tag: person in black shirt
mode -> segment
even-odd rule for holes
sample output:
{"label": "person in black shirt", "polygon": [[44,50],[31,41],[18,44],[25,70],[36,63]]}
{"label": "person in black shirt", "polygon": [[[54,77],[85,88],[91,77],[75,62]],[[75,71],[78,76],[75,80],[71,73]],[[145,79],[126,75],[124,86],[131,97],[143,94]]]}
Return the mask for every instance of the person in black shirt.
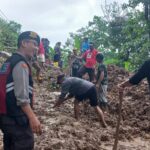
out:
{"label": "person in black shirt", "polygon": [[136,73],[128,80],[124,82],[119,85],[119,91],[122,92],[124,91],[124,88],[129,87],[133,85],[137,85],[138,84],[145,78],[147,78],[149,85],[150,88],[150,60],[148,60],[146,61],[145,62],[137,72],[138,73]]}
{"label": "person in black shirt", "polygon": [[[94,84],[88,81],[75,77],[66,77],[64,76],[66,75],[62,74],[57,77],[57,84],[60,84],[61,86],[61,95],[59,97],[58,101],[55,103],[54,108],[59,106],[65,101],[70,98],[75,97],[74,104],[74,110],[75,118],[78,119],[79,119],[79,114],[80,110],[79,103],[84,101],[85,100],[89,99],[91,107],[93,107],[98,116],[101,121],[103,127],[107,127],[107,123],[105,122],[104,115],[102,111],[98,105],[97,98],[97,94],[96,89]],[[66,95],[69,94],[68,96]]]}
{"label": "person in black shirt", "polygon": [[107,93],[108,80],[107,69],[106,65],[103,63],[104,57],[105,56],[101,53],[98,53],[96,57],[96,59],[99,65],[98,66],[97,75],[96,79],[97,78],[96,82],[97,92],[98,90],[97,94],[100,107],[104,110],[102,111],[106,111],[107,107],[108,101],[106,97]]}

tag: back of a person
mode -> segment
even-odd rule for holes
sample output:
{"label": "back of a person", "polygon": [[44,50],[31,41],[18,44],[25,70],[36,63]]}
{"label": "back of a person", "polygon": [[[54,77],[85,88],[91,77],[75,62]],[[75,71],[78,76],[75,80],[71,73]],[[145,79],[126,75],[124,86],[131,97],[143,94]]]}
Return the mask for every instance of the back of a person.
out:
{"label": "back of a person", "polygon": [[94,84],[88,81],[75,77],[70,77],[65,79],[69,81],[67,82],[70,82],[71,86],[70,87],[70,91],[69,89],[70,93],[71,93],[75,95],[80,95],[86,93],[93,85],[94,87]]}

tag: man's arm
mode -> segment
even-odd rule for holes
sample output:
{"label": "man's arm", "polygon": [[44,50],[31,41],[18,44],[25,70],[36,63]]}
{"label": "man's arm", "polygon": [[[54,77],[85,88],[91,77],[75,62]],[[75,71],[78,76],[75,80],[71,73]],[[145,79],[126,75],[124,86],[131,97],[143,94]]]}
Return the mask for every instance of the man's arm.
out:
{"label": "man's arm", "polygon": [[129,87],[133,85],[137,85],[140,81],[141,83],[141,80],[145,78],[147,76],[147,72],[149,69],[149,64],[150,62],[148,61],[146,61],[141,67],[138,71],[138,72],[133,75],[130,79],[124,82],[119,85],[119,91],[122,92],[123,92],[126,87]]}
{"label": "man's arm", "polygon": [[21,62],[17,64],[14,68],[12,73],[14,82],[14,91],[17,101],[17,105],[21,107],[22,111],[25,113],[29,120],[30,124],[30,126],[33,132],[38,133],[40,134],[41,132],[41,127],[40,123],[37,118],[32,109],[31,110],[30,102],[31,104],[29,97],[29,73],[28,66],[23,62]]}
{"label": "man's arm", "polygon": [[69,81],[67,80],[62,83],[61,94],[59,97],[59,98],[54,106],[55,107],[60,106],[64,101],[68,99],[69,98],[65,98],[67,94],[68,92],[69,94],[69,90],[71,85]]}
{"label": "man's arm", "polygon": [[20,106],[27,104],[30,104],[29,93],[29,70],[27,64],[22,61],[18,63],[14,68],[12,74],[14,82],[14,91],[17,101],[17,105]]}
{"label": "man's arm", "polygon": [[120,86],[120,87],[124,88],[132,86],[133,84],[130,83],[128,79],[127,81],[123,82]]}
{"label": "man's arm", "polygon": [[42,132],[41,127],[41,125],[39,121],[31,108],[32,107],[28,104],[27,104],[23,106],[21,106],[21,108],[23,111],[27,116],[29,120],[30,126],[33,132],[39,134],[43,133]]}
{"label": "man's arm", "polygon": [[148,61],[146,61],[140,68],[129,80],[130,83],[134,85],[136,85],[140,83],[142,79],[143,80],[146,76],[147,78],[147,75],[149,71],[150,66],[150,62]]}
{"label": "man's arm", "polygon": [[133,84],[130,83],[128,79],[127,81],[124,82],[119,85],[118,84],[119,90],[119,92],[123,92],[126,87],[131,87]]}
{"label": "man's arm", "polygon": [[58,107],[67,99],[63,98],[59,98],[53,107],[53,108]]}
{"label": "man's arm", "polygon": [[53,108],[58,107],[65,101],[73,97],[72,93],[71,95],[70,93],[66,98],[62,97],[59,97],[59,98],[54,106],[55,107]]}
{"label": "man's arm", "polygon": [[83,53],[82,58],[86,63],[87,51]]}

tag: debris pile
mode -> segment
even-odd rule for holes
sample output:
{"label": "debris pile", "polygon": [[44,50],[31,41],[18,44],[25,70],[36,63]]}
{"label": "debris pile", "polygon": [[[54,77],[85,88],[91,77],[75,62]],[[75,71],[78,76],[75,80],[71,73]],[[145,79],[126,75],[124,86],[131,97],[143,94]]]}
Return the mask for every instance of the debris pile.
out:
{"label": "debris pile", "polygon": [[[55,87],[56,83],[56,77],[61,71],[53,68],[47,71],[43,74],[43,82],[40,84],[35,83],[35,96],[36,102],[34,107],[37,115],[42,123],[43,131],[42,135],[39,136],[35,135],[35,150],[100,150],[108,150],[112,149],[114,139],[117,120],[118,110],[118,102],[119,104],[117,85],[124,81],[128,79],[130,75],[125,70],[114,65],[108,65],[109,85],[108,92],[109,108],[109,112],[105,116],[108,127],[107,129],[103,129],[93,109],[88,106],[85,111],[85,107],[81,104],[81,111],[80,118],[78,121],[74,119],[73,104],[73,99],[69,100],[59,108],[55,109],[54,110],[53,106],[56,101],[59,94],[58,90],[54,89],[49,86]],[[125,91],[123,101],[122,115],[122,119],[120,128],[119,143],[119,150],[149,150],[150,146],[150,103],[148,85],[145,80],[137,87],[133,87]],[[138,144],[133,140],[141,138]]]}
{"label": "debris pile", "polygon": [[[143,80],[142,83],[141,83],[137,86],[132,87],[126,90],[124,94],[123,104],[122,113],[122,128],[124,128],[125,129],[121,129],[123,133],[124,138],[129,138],[135,135],[137,136],[144,137],[145,135],[145,133],[150,133],[150,96],[148,84],[146,80]],[[129,73],[115,66],[110,66],[108,67],[109,75],[109,88],[108,97],[110,101],[110,108],[111,106],[110,114],[117,114],[118,112],[118,96],[117,85],[121,83],[123,81],[129,79]],[[126,134],[127,132],[127,136]]]}
{"label": "debris pile", "polygon": [[[93,149],[97,150],[102,149],[112,149],[113,142],[115,135],[115,130],[117,121],[118,109],[118,102],[119,104],[117,85],[123,81],[128,79],[130,75],[123,69],[113,65],[108,66],[109,82],[108,96],[110,108],[108,113],[105,117],[108,124],[108,129],[103,129],[98,120],[97,116],[95,116],[95,113],[91,107],[84,108],[81,103],[81,115],[79,121],[74,120],[73,107],[73,99],[68,101],[63,105],[59,108],[55,109],[52,108],[59,94],[60,93],[55,92],[51,92],[46,88],[50,83],[46,82],[46,85],[40,85],[36,87],[37,91],[37,100],[36,108],[38,116],[40,116],[40,119],[43,124],[43,134],[39,137],[36,138],[36,150],[44,148],[45,150],[49,149],[53,150],[58,149],[72,150],[77,149],[81,150],[86,149]],[[120,149],[125,149],[138,150],[139,147],[145,150],[149,150],[146,149],[149,142],[143,146],[137,145],[130,147],[130,142],[135,139],[139,137],[149,141],[150,137],[150,106],[148,86],[146,81],[144,81],[137,87],[133,87],[126,91],[124,95],[124,99],[122,111],[122,121],[121,123],[119,140],[123,142],[128,141],[128,146],[124,145],[125,144],[120,145]],[[41,93],[40,96],[38,93]]]}

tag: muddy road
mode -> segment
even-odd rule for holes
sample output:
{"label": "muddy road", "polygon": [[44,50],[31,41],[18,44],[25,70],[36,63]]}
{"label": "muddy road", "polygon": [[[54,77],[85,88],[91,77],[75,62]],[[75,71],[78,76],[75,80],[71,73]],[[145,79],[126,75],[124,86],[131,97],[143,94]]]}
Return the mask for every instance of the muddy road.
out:
{"label": "muddy road", "polygon": [[[81,103],[81,111],[80,118],[78,121],[74,119],[73,108],[73,99],[69,100],[59,108],[53,110],[53,106],[60,92],[55,92],[50,89],[49,81],[46,76],[45,82],[44,80],[42,84],[35,84],[35,98],[36,102],[34,108],[35,106],[35,111],[39,118],[42,124],[43,130],[42,135],[38,136],[35,135],[35,150],[112,150],[115,134],[115,129],[117,121],[118,107],[118,93],[116,85],[125,80],[129,77],[129,73],[115,66],[109,66],[108,70],[109,74],[109,81],[108,98],[110,106],[109,111],[105,116],[108,127],[107,129],[103,128],[100,123],[93,109],[89,106],[85,107]],[[120,128],[119,143],[119,150],[150,150],[150,103],[148,87],[147,82],[143,81],[138,87],[134,87],[126,90],[123,103],[122,114],[122,119]],[[0,147],[2,147],[2,142],[0,143]],[[2,141],[1,137],[0,140]]]}

